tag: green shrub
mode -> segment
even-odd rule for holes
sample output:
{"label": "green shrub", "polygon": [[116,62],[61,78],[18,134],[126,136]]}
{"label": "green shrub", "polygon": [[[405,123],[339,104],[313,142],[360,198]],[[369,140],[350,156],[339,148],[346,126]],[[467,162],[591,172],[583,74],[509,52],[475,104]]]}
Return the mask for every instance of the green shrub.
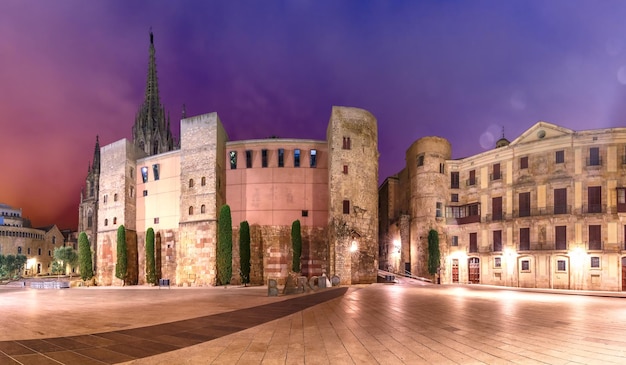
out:
{"label": "green shrub", "polygon": [[117,260],[116,265],[115,276],[119,279],[123,280],[125,285],[127,277],[127,249],[126,244],[125,229],[124,225],[119,225],[117,232]]}
{"label": "green shrub", "polygon": [[228,285],[232,276],[232,221],[230,209],[229,205],[223,205],[220,210],[218,222],[218,237],[217,260],[217,265],[218,285]]}
{"label": "green shrub", "polygon": [[439,236],[437,230],[431,229],[428,234],[428,250],[429,254],[428,263],[428,272],[432,275],[436,274],[438,269],[440,265],[440,257],[439,240]]}
{"label": "green shrub", "polygon": [[152,284],[156,284],[156,279],[155,254],[155,236],[153,228],[148,228],[146,235],[145,255],[146,263],[146,282]]}
{"label": "green shrub", "polygon": [[292,267],[293,272],[300,272],[301,269],[300,266],[302,247],[301,226],[299,220],[295,220],[292,224],[291,233],[292,246],[293,250]]}
{"label": "green shrub", "polygon": [[90,280],[93,276],[93,272],[92,255],[89,241],[87,236],[85,232],[81,232],[79,236],[78,243],[79,266],[80,274],[82,280]]}

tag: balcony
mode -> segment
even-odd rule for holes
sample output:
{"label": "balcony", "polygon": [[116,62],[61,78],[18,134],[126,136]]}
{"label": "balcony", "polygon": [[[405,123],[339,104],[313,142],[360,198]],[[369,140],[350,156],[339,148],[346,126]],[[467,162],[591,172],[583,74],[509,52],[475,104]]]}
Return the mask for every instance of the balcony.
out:
{"label": "balcony", "polygon": [[561,242],[557,243],[553,242],[528,242],[524,243],[518,243],[518,252],[539,251],[567,251],[567,242]]}
{"label": "balcony", "polygon": [[493,173],[489,175],[490,182],[491,181],[498,181],[502,179],[502,173],[498,173],[494,174]]}
{"label": "balcony", "polygon": [[598,166],[602,166],[602,158],[600,157],[590,157],[586,158],[586,166],[589,167]]}
{"label": "balcony", "polygon": [[588,242],[588,244],[587,246],[589,251],[599,251],[603,250],[604,246],[604,242],[596,241],[594,242]]}
{"label": "balcony", "polygon": [[468,205],[456,206],[446,206],[446,222],[449,224],[458,224],[458,225],[474,223],[478,223],[481,221],[480,216],[480,204],[476,203],[466,204]]}
{"label": "balcony", "polygon": [[586,204],[588,205],[583,206],[583,213],[607,213],[607,207],[606,205],[598,204]]}
{"label": "balcony", "polygon": [[476,186],[477,184],[477,179],[473,178],[475,179],[470,179],[466,180],[466,186]]}

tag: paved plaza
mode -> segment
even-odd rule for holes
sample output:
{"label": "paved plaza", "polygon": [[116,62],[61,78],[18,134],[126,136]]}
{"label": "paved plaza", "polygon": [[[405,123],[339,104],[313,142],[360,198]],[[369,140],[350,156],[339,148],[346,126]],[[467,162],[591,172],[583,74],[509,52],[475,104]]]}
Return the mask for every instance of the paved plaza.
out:
{"label": "paved plaza", "polygon": [[397,284],[378,284],[328,289],[309,294],[268,297],[266,287],[190,288],[161,289],[144,287],[110,288],[81,288],[60,290],[0,289],[0,364],[97,364],[110,363],[147,364],[465,364],[626,364],[626,299],[619,293],[581,293],[597,295],[575,295],[546,290],[525,291],[481,286],[439,286],[403,279]]}

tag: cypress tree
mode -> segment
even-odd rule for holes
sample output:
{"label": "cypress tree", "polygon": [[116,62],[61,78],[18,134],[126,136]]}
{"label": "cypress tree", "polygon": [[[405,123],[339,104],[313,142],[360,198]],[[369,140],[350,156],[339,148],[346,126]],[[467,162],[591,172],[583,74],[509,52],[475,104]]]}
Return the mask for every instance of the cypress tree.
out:
{"label": "cypress tree", "polygon": [[127,271],[127,251],[125,233],[125,229],[124,225],[119,225],[117,232],[117,258],[115,274],[116,277],[124,281],[124,285],[126,283]]}
{"label": "cypress tree", "polygon": [[250,258],[251,254],[250,247],[250,229],[249,225],[247,221],[243,221],[240,225],[239,249],[240,253],[240,273],[243,285],[250,283],[250,267],[251,269]]}
{"label": "cypress tree", "polygon": [[436,274],[440,264],[439,236],[437,230],[431,229],[428,234],[428,250],[429,254],[428,263],[428,272],[432,275]]}
{"label": "cypress tree", "polygon": [[217,260],[217,265],[218,285],[228,285],[232,276],[232,221],[230,209],[229,205],[223,205],[220,210],[218,225],[218,237]]}
{"label": "cypress tree", "polygon": [[146,265],[146,282],[150,284],[156,284],[156,279],[155,254],[155,236],[153,228],[148,228],[146,235],[145,253]]}
{"label": "cypress tree", "polygon": [[300,266],[302,246],[301,227],[299,220],[296,220],[292,223],[291,236],[293,252],[292,265],[292,270],[295,272],[300,272]]}
{"label": "cypress tree", "polygon": [[79,253],[78,251],[79,259],[79,267],[81,279],[84,281],[92,278],[93,274],[92,255],[88,238],[85,232],[81,232],[79,236],[78,243]]}

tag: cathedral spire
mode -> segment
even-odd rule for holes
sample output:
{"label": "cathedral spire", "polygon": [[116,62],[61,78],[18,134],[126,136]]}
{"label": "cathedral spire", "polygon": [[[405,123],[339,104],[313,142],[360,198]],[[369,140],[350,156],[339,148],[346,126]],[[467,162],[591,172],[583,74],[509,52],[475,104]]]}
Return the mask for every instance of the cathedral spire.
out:
{"label": "cathedral spire", "polygon": [[159,93],[154,42],[154,36],[151,29],[150,31],[149,58],[147,78],[143,104],[141,106],[136,116],[135,123],[133,127],[133,141],[138,148],[150,155],[158,154],[172,150],[171,133],[165,119],[166,117],[165,109],[161,104]]}

